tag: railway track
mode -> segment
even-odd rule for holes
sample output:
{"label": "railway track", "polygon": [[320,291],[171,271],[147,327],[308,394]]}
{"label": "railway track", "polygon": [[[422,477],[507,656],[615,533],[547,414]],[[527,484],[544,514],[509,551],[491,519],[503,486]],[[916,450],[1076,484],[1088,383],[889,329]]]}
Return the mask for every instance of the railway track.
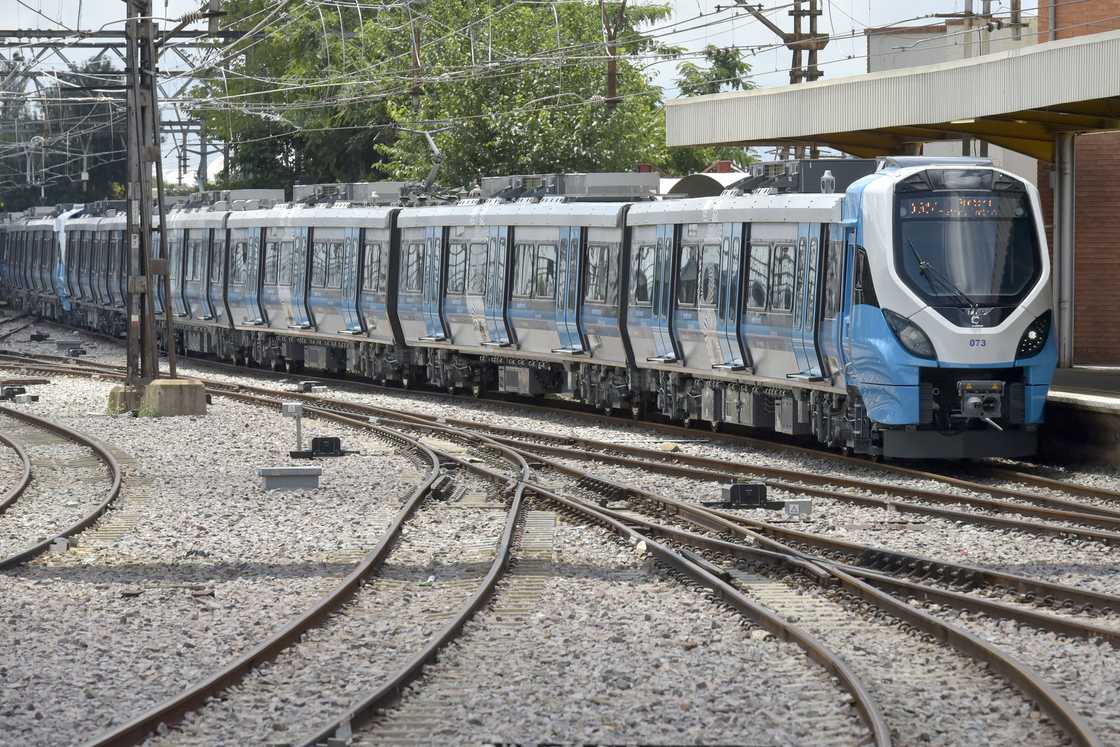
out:
{"label": "railway track", "polygon": [[[641,426],[654,429],[665,436],[743,446],[832,461],[839,467],[939,483],[947,487],[944,491],[892,485],[879,480],[855,478],[839,474],[817,475],[756,465],[736,465],[756,475],[889,495],[937,503],[959,503],[986,510],[1085,523],[1099,522],[1101,528],[1120,527],[1120,492],[1049,478],[994,464],[972,465],[978,479],[967,479],[935,469],[919,469],[899,464],[884,463],[792,443],[779,439],[764,439],[737,433],[709,432],[658,421],[640,421]],[[551,413],[556,412],[594,424],[629,428],[635,425],[634,419],[588,412],[562,400],[552,400],[546,405],[502,397],[483,400],[517,407],[528,412]],[[184,365],[195,365],[241,376],[290,381],[292,375],[239,366],[214,360],[184,358]],[[400,394],[400,388],[326,375],[310,377],[354,389]],[[50,355],[0,352],[0,357],[72,364],[72,359]],[[120,366],[82,361],[83,367],[103,369],[107,374],[122,371]],[[439,392],[431,395],[471,402],[480,401],[469,395]],[[505,431],[512,437],[552,436],[510,428]],[[447,422],[465,427],[487,427],[471,420],[451,418]],[[701,460],[700,467],[726,463],[720,460]],[[1024,484],[1037,490],[1025,490],[1017,484],[1000,484],[994,480]],[[688,455],[674,454],[673,459],[689,460]],[[624,445],[608,444],[610,448],[625,451]],[[1078,514],[1094,514],[1105,518],[1100,520]],[[987,494],[992,498],[979,498],[969,493]],[[421,417],[422,413],[399,411]]]}
{"label": "railway track", "polygon": [[121,491],[122,471],[117,459],[100,443],[66,426],[8,407],[0,406],[0,418],[6,419],[2,440],[19,454],[24,466],[20,480],[0,501],[0,570],[21,565],[48,551],[54,542],[68,543],[95,524],[116,501]]}
{"label": "railway track", "polygon": [[[1094,744],[1098,743],[1080,719],[1061,698],[1057,697],[1030,672],[1003,657],[974,638],[961,631],[940,627],[926,619],[912,617],[916,612],[904,602],[902,608],[895,610],[902,616],[931,635],[954,640],[964,649],[969,649],[971,654],[995,664],[995,668],[1041,704],[1049,717],[1077,744]],[[918,558],[908,558],[899,554],[879,553],[893,562],[901,559],[903,568],[917,568],[924,573],[949,578],[951,582],[976,583],[977,579],[986,576],[1007,588],[1018,587],[1032,593],[1042,590],[1067,601],[1115,609],[1115,599],[1066,587],[1000,574]],[[684,511],[676,504],[672,512],[684,515],[709,530],[714,522],[719,531],[734,534],[732,527],[737,526],[753,541],[765,540],[767,531],[779,535],[792,533],[795,540],[815,548],[818,552],[823,548],[832,553],[846,551],[850,555],[855,551],[865,559],[865,565],[875,565],[874,548],[853,546],[779,527],[767,526],[757,522],[747,522],[738,517],[726,518],[719,513],[696,507]],[[783,546],[773,539],[760,544],[775,548],[773,552],[810,563],[817,563],[834,575],[847,576],[849,570],[831,559],[806,557],[806,553],[793,545]],[[897,577],[892,581],[874,578],[874,573],[866,568],[855,568],[869,580],[850,578],[863,584],[859,593],[865,599],[873,599],[876,605],[900,604],[872,587],[874,583],[898,589]],[[330,410],[322,409],[316,414],[346,417],[368,417],[376,408],[309,397]],[[587,505],[574,509],[577,503],[567,503],[568,507],[600,521],[615,522],[621,531],[632,534],[634,517],[613,518]],[[232,387],[217,385],[212,387],[213,393],[239,397],[262,396],[245,392],[252,387]],[[701,572],[720,580],[705,567],[705,563],[689,560],[684,562],[691,572]],[[566,500],[539,486],[531,485],[531,489],[541,497],[562,503]],[[401,412],[382,409],[377,417],[384,418],[383,425],[401,417]],[[923,586],[918,592],[946,601],[953,600],[952,595],[933,591]],[[635,498],[634,491],[615,485],[611,492],[614,497],[623,496]],[[411,426],[437,427],[422,418],[412,418]],[[522,445],[523,453],[535,460],[543,458],[533,450]],[[662,499],[645,496],[665,509],[669,505]],[[291,395],[272,391],[269,395],[288,399]],[[367,704],[366,713],[376,710],[377,704]],[[989,615],[994,608],[986,605],[985,613]],[[340,410],[348,411],[348,415],[339,415]],[[961,598],[954,602],[966,606]],[[336,726],[331,733],[337,732],[340,727]],[[653,541],[644,537],[640,541]],[[751,529],[745,527],[755,523]]]}
{"label": "railway track", "polygon": [[32,326],[36,320],[34,320],[20,324],[21,321],[29,317],[29,314],[21,314],[0,320],[0,342],[9,339],[17,333]]}
{"label": "railway track", "polygon": [[[279,635],[197,685],[149,712],[90,742],[99,745],[136,744],[160,729],[160,725],[173,724],[191,710],[198,707],[238,682],[255,667],[273,658],[326,617],[348,595],[341,589],[307,615],[293,622]],[[393,693],[414,677],[457,632],[471,613],[482,605],[487,596],[481,588],[453,620],[449,622],[431,644],[398,672],[383,689],[387,693]],[[794,629],[725,587],[724,593],[730,593],[740,607],[783,636],[798,637]],[[649,540],[655,551],[659,551],[682,571],[717,587],[724,585],[717,579],[709,578],[703,569]],[[868,721],[878,744],[890,744],[874,706],[857,687],[853,693],[860,709],[871,715]],[[841,676],[847,672],[842,662],[814,646],[809,648],[813,657],[827,662],[829,671]],[[337,413],[312,408],[309,414],[354,426],[376,427]],[[216,391],[222,395],[267,406],[278,406],[280,401],[232,391]],[[371,562],[367,562],[348,577],[346,592],[354,592],[354,582],[367,575]],[[497,475],[486,467],[467,461],[460,461],[460,467],[481,474]],[[382,553],[394,534],[401,530],[398,520],[379,547]],[[495,564],[485,583],[491,588],[498,578],[499,560]],[[519,481],[514,502],[519,502],[522,491],[529,483]],[[450,455],[442,454],[435,457],[434,465],[444,464]],[[605,519],[627,536],[634,534],[621,525]],[[424,484],[430,490],[434,475]],[[346,719],[347,729],[354,718],[353,714]],[[508,531],[502,543],[508,548]],[[496,449],[512,453],[495,443]],[[508,557],[508,553],[499,552],[499,558]],[[563,498],[553,496],[554,500],[565,502]],[[332,732],[341,727],[332,726]]]}

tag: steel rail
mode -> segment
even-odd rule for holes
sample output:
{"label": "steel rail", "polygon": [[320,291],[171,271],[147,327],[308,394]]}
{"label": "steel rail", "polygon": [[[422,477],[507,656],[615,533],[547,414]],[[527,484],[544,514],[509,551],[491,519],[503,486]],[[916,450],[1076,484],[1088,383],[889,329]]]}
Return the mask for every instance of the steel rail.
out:
{"label": "steel rail", "polygon": [[[1027,520],[886,499],[771,480],[769,485],[791,492],[812,495],[863,506],[937,517],[950,520],[989,525],[1001,528],[1035,532],[1058,537],[1068,536],[1120,545],[1120,533],[1115,532]],[[540,444],[530,444],[514,439],[497,439],[506,444],[519,444],[524,447],[573,459],[599,461],[642,470],[707,481],[726,481],[730,472],[737,472],[739,466],[731,462],[718,469],[690,467],[578,449]],[[1100,516],[1047,509],[1033,509],[1051,518],[1060,518],[1067,521],[1095,525],[1107,521],[1106,526],[1120,528],[1119,524]],[[978,503],[981,499],[956,498],[945,495],[940,499],[947,503]],[[1034,507],[1022,506],[1016,513],[1027,513]]]}
{"label": "steel rail", "polygon": [[[1083,747],[1098,747],[1102,744],[1080,714],[1035,671],[962,627],[939,619],[891,596],[834,564],[820,563],[841,584],[867,601],[952,647],[965,656],[989,666],[1018,686],[1021,692],[1036,703],[1074,743]],[[778,549],[813,561],[792,548],[776,543]],[[625,486],[609,481],[598,481],[617,489],[626,490]],[[654,497],[667,503],[680,503],[671,499]],[[548,460],[552,466],[561,467],[558,463]],[[580,472],[572,469],[569,474]]]}
{"label": "steel rail", "polygon": [[420,453],[431,465],[423,480],[411,493],[377,544],[354,568],[337,587],[313,604],[310,609],[288,624],[279,632],[202,680],[144,713],[86,743],[87,747],[116,747],[141,744],[163,724],[170,725],[181,719],[187,712],[203,706],[207,700],[234,685],[253,669],[271,660],[300,639],[305,632],[322,622],[356,593],[366,578],[380,570],[405,525],[429,494],[440,473],[440,457],[430,448],[400,433],[367,425],[385,439],[408,447]]}
{"label": "steel rail", "polygon": [[1078,495],[1112,501],[1120,502],[1120,492],[1094,486],[1090,486],[1033,474],[1016,469],[1012,469],[993,465],[981,465],[980,469],[987,473],[1007,480],[1021,482],[1041,488],[1052,490],[1059,490]]}
{"label": "steel rail", "polygon": [[[789,533],[800,540],[812,539],[812,544],[857,555],[871,565],[890,566],[915,570],[924,573],[938,572],[951,581],[955,579],[968,580],[991,588],[1007,587],[1027,595],[1064,600],[1068,602],[1100,607],[1120,612],[1120,596],[1084,590],[1073,587],[967,565],[936,560],[910,554],[875,548],[759,522],[733,514],[707,510],[697,507],[711,515],[739,524],[778,534]],[[438,430],[447,430],[447,426],[458,427],[448,418],[446,426],[437,425],[424,416],[384,408],[304,395],[305,399],[327,401],[334,410],[386,413],[391,418],[418,426],[425,426]],[[540,459],[540,454],[520,446],[522,450]],[[384,423],[393,422],[381,413],[378,418]],[[500,444],[503,439],[492,439]],[[696,504],[681,504],[689,507]]]}
{"label": "steel rail", "polygon": [[[970,565],[938,560],[910,553],[869,546],[762,522],[734,514],[712,511],[716,515],[762,532],[785,537],[805,544],[860,557],[870,568],[885,567],[944,578],[951,582],[966,581],[971,584],[997,589],[1006,588],[1028,596],[1057,599],[1068,603],[1102,607],[1120,613],[1120,596],[1092,591]],[[272,397],[301,398],[327,403],[356,412],[382,411],[400,419],[431,424],[436,422],[436,417],[305,394],[258,388]],[[212,382],[207,385],[214,394],[229,396],[232,391],[259,389],[235,384],[216,384]],[[96,370],[79,371],[71,364],[57,369],[60,373],[90,373],[100,375],[121,376],[118,371],[108,372]],[[53,372],[57,368],[44,364]]]}
{"label": "steel rail", "polygon": [[82,446],[89,448],[106,466],[109,472],[110,486],[106,498],[93,509],[76,522],[46,539],[5,558],[0,559],[0,570],[10,568],[28,561],[45,552],[56,539],[72,537],[93,525],[109,509],[119,496],[122,480],[122,471],[115,457],[102,445],[94,439],[53,421],[0,405],[0,413],[55,433]]}
{"label": "steel rail", "polygon": [[[1019,621],[1041,629],[1061,634],[1085,638],[1099,638],[1120,649],[1120,629],[1106,627],[950,590],[942,589],[829,559],[806,555],[787,545],[789,554],[734,542],[655,522],[650,519],[620,512],[600,506],[599,510],[624,522],[669,538],[675,542],[694,546],[749,561],[786,564],[819,582],[823,566],[833,566],[877,586],[893,588],[910,596],[938,602],[953,607]],[[745,539],[754,539],[749,533],[737,534]],[[803,558],[812,557],[812,562]]]}
{"label": "steel rail", "polygon": [[364,696],[344,713],[310,735],[300,737],[292,743],[312,745],[335,736],[343,738],[386,704],[396,698],[403,689],[420,675],[424,667],[435,660],[441,650],[460,633],[463,628],[488,601],[508,567],[512,556],[513,533],[523,511],[525,482],[519,481],[515,490],[495,557],[487,574],[472,595],[457,609],[450,619],[425,645],[421,650],[412,656],[375,691]]}
{"label": "steel rail", "polygon": [[[1040,705],[1061,728],[1078,744],[1087,746],[1099,744],[1082,720],[1065,701],[1040,680],[1034,672],[999,652],[995,648],[964,630],[948,624],[916,610],[836,567],[830,567],[830,572],[853,588],[858,589],[863,597],[881,607],[886,606],[894,607],[899,616],[927,632],[951,643],[954,647],[975,659],[984,658],[1007,678],[1016,683],[1022,690],[1036,699]],[[700,573],[711,575],[705,568],[695,562],[684,560],[686,565]],[[548,491],[542,488],[542,495]]]}
{"label": "steel rail", "polygon": [[[947,503],[967,503],[990,509],[1052,517],[1073,515],[1084,521],[1100,521],[1102,526],[1120,527],[1120,511],[1088,505],[1065,499],[1034,495],[1029,500],[1030,505],[891,484],[827,474],[821,475],[783,468],[724,460],[679,452],[661,452],[638,446],[614,443],[563,435],[543,433],[503,426],[476,423],[475,427],[494,433],[503,433],[513,440],[523,441],[528,440],[549,441],[577,445],[582,449],[588,449],[618,452],[669,463],[678,463],[711,469],[730,470],[742,475],[751,475],[791,480],[814,485],[837,485],[884,494]],[[448,418],[447,423],[465,427],[473,421]],[[1038,506],[1050,507],[1049,511]]]}
{"label": "steel rail", "polygon": [[[517,456],[525,466],[524,479],[518,485],[519,493],[527,488],[536,495],[602,521],[609,527],[625,536],[632,536],[635,542],[645,540],[667,564],[717,592],[742,613],[785,640],[794,642],[801,646],[811,658],[839,679],[852,696],[878,747],[890,746],[889,730],[877,707],[858,678],[848,668],[843,660],[802,630],[762,607],[756,605],[742,594],[708,572],[703,565],[672,552],[652,540],[638,535],[613,519],[604,516],[592,508],[551,492],[545,487],[528,481],[529,464],[521,451],[509,448],[487,437],[419,419],[400,419],[384,418],[379,424],[437,432],[478,440]],[[439,650],[461,625],[454,620],[444,630],[440,637],[406,664],[393,678],[329,724],[294,742],[303,745],[314,745],[333,736],[344,738],[351,733],[354,727],[370,720],[377,710],[385,707]],[[472,599],[462,608],[473,613],[484,599]],[[495,474],[483,467],[466,462],[460,463],[478,472]],[[791,558],[787,562],[795,564],[804,562]],[[659,555],[662,550],[670,555]]]}
{"label": "steel rail", "polygon": [[[938,575],[948,583],[966,583],[992,588],[1006,588],[1037,597],[1060,599],[1072,603],[1104,608],[1114,612],[1120,612],[1120,596],[1093,591],[969,565],[933,559],[908,553],[878,548],[761,521],[642,490],[618,482],[596,478],[597,482],[612,486],[622,498],[629,497],[658,504],[671,513],[679,514],[709,530],[730,532],[741,536],[742,530],[750,530],[748,537],[778,552],[788,552],[788,546],[766,535],[782,537],[792,541],[858,557],[864,566],[883,567],[922,573],[927,576]],[[559,471],[575,476],[582,475],[582,471],[526,449],[525,453]],[[800,556],[818,562],[834,562],[797,551]]]}
{"label": "steel rail", "polygon": [[[649,420],[640,421],[566,406],[555,400],[547,405],[504,398],[484,397],[483,401],[515,406],[522,409],[544,413],[558,412],[595,423],[629,428],[638,425],[669,434],[696,438],[702,435],[705,439],[780,451],[816,458],[823,458],[867,469],[938,482],[968,490],[1003,496],[1041,505],[1070,508],[1083,512],[1120,516],[1120,512],[1012,488],[986,484],[955,477],[934,471],[922,470],[891,463],[876,462],[866,458],[842,454],[819,448],[787,443],[777,439],[769,439],[724,432],[705,432],[679,425]],[[288,378],[288,374],[240,366],[202,358],[190,358],[197,365],[236,371],[241,375],[249,375],[264,378]],[[1084,487],[1053,480],[1044,487],[1070,493],[1120,501],[1120,493],[1097,488],[1089,494]],[[315,378],[337,382],[352,387],[400,394],[401,388],[324,374],[315,374]],[[899,490],[899,495],[918,495],[925,489],[885,485],[873,481],[861,481],[838,477],[833,481],[851,480],[857,488],[861,482],[878,486],[881,491]],[[0,351],[0,356],[31,358],[69,362],[74,359],[57,356]],[[468,395],[431,391],[426,394],[476,402],[481,400]],[[465,426],[473,421],[459,419],[447,420]],[[108,364],[86,364],[101,366],[107,371],[115,367]],[[804,473],[786,470],[803,477]]]}
{"label": "steel rail", "polygon": [[31,461],[24,448],[19,443],[0,432],[0,442],[12,449],[20,460],[22,467],[21,475],[17,483],[7,490],[0,498],[0,516],[20,497],[30,483],[32,472]]}

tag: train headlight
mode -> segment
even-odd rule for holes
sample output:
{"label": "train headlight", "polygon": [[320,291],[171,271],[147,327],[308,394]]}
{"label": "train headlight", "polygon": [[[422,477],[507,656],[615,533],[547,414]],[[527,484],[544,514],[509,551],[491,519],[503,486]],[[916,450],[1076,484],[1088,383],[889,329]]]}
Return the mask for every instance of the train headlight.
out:
{"label": "train headlight", "polygon": [[934,347],[928,336],[915,324],[901,315],[887,309],[882,309],[885,318],[903,348],[917,357],[932,359],[936,357]]}
{"label": "train headlight", "polygon": [[1031,357],[1039,353],[1047,342],[1051,324],[1051,311],[1046,311],[1032,322],[1024,332],[1018,344],[1016,358],[1026,358]]}

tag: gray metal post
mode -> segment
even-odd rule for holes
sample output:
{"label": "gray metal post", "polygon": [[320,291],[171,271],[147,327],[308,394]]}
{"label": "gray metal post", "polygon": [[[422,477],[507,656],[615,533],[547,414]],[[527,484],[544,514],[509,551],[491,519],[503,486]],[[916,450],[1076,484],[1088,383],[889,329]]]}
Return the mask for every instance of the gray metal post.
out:
{"label": "gray metal post", "polygon": [[1055,144],[1056,161],[1055,166],[1054,221],[1054,282],[1057,338],[1058,342],[1058,367],[1067,368],[1073,366],[1074,354],[1075,230],[1075,176],[1076,172],[1075,155],[1075,133],[1062,133],[1057,136]]}

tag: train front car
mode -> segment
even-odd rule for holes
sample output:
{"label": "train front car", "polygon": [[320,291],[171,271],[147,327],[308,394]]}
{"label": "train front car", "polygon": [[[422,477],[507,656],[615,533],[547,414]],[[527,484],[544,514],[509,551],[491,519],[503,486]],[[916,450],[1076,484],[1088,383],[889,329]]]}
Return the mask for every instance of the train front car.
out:
{"label": "train front car", "polygon": [[964,458],[1029,456],[1037,450],[1037,432],[1056,361],[1056,343],[1051,331],[1050,268],[1037,190],[1025,180],[976,159],[886,159],[880,171],[851,185],[845,199],[845,222],[854,232],[848,252],[852,276],[846,380],[850,392],[855,390],[871,428],[855,428],[857,438],[849,445],[888,458]]}

